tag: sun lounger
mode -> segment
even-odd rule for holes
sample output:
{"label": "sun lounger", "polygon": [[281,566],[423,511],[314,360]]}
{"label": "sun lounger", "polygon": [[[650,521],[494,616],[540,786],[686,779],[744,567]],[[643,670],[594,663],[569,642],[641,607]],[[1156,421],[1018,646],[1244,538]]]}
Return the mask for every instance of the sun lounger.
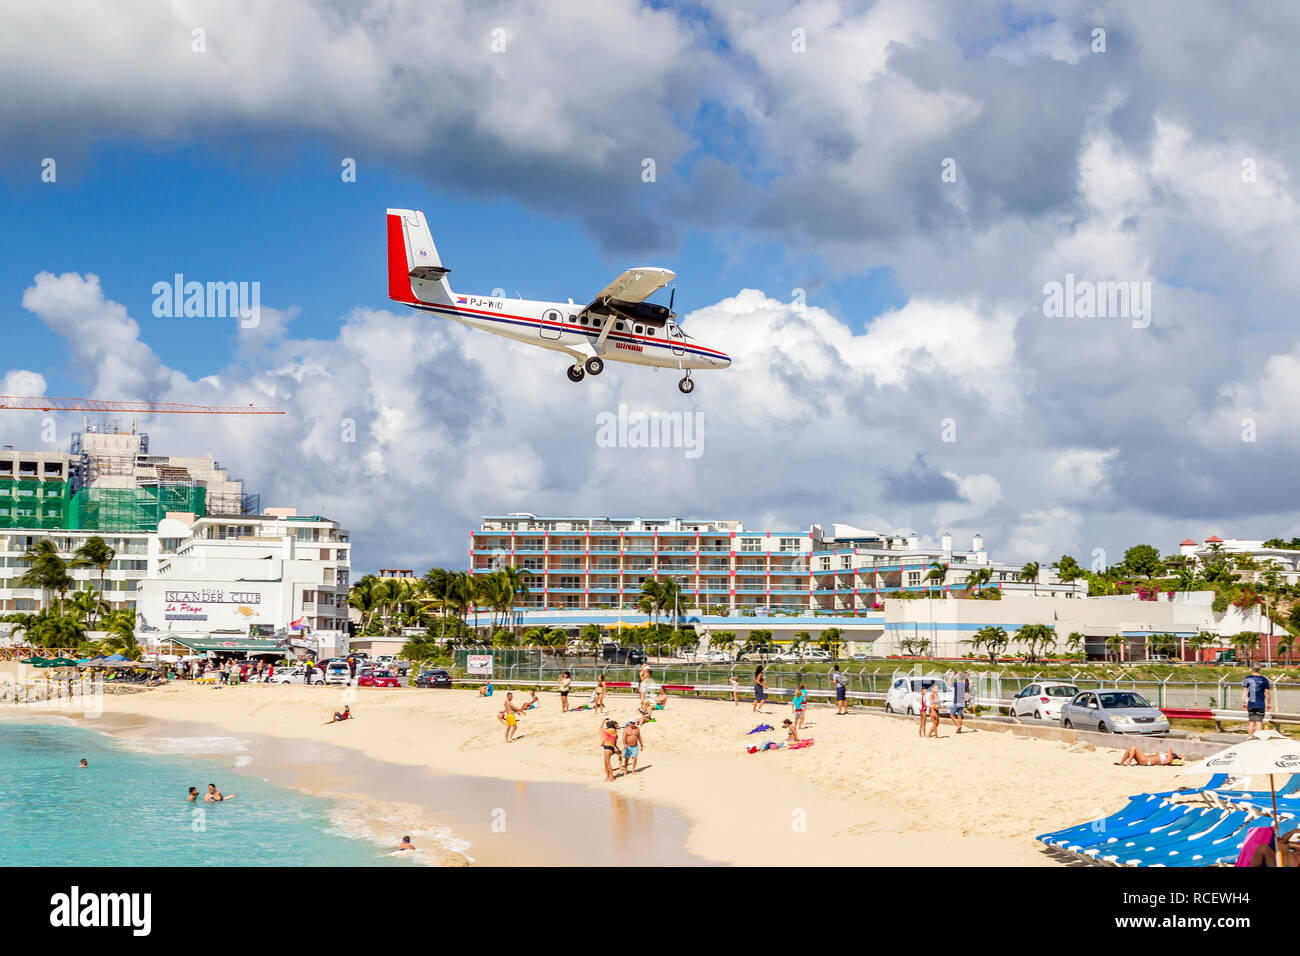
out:
{"label": "sun lounger", "polygon": [[1199,807],[1175,803],[1173,816],[1157,823],[1154,827],[1142,828],[1140,824],[1133,828],[1138,832],[1111,835],[1103,842],[1076,849],[1073,845],[1066,848],[1070,851],[1087,857],[1098,857],[1165,839],[1171,834],[1178,834],[1197,826],[1209,813],[1218,816],[1223,812],[1207,807]]}
{"label": "sun lounger", "polygon": [[1203,817],[1188,828],[1148,841],[1136,840],[1133,846],[1120,849],[1103,857],[1103,862],[1126,866],[1150,866],[1157,862],[1166,862],[1184,855],[1217,856],[1226,851],[1220,844],[1229,840],[1250,821],[1251,814],[1247,811],[1224,812],[1205,807]]}
{"label": "sun lounger", "polygon": [[1062,841],[1055,844],[1069,852],[1082,855],[1086,849],[1117,843],[1164,828],[1186,817],[1196,807],[1186,804],[1170,804],[1162,802],[1159,809],[1153,814],[1128,826],[1109,829],[1100,829],[1072,840]]}

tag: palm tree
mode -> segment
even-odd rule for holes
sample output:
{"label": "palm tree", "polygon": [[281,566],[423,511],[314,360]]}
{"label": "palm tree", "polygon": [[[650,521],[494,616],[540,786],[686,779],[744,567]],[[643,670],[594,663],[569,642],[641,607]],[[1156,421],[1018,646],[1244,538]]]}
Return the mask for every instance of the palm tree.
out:
{"label": "palm tree", "polygon": [[94,623],[100,614],[110,610],[108,604],[102,600],[100,592],[89,590],[75,592],[69,602],[71,615],[76,619],[87,622],[87,630],[95,630]]}
{"label": "palm tree", "polygon": [[1055,645],[1055,636],[1053,627],[1043,624],[1027,624],[1019,628],[1016,633],[1016,639],[1027,647],[1028,661],[1036,660],[1036,651],[1041,648],[1046,649],[1049,641]]}
{"label": "palm tree", "polygon": [[811,637],[810,632],[806,630],[797,630],[791,636],[790,649],[792,653],[799,653],[800,649],[810,641]]}
{"label": "palm tree", "polygon": [[512,610],[515,605],[523,602],[531,595],[527,581],[532,572],[518,566],[510,565],[500,569],[503,579],[509,588],[511,597],[510,605],[506,609],[506,613]]}
{"label": "palm tree", "polygon": [[1260,635],[1255,632],[1241,632],[1231,638],[1231,642],[1235,649],[1239,651],[1246,651],[1247,665],[1253,664],[1254,658],[1254,653],[1258,646],[1260,641]]}
{"label": "palm tree", "polygon": [[1017,575],[1017,580],[1022,583],[1027,582],[1033,582],[1034,586],[1033,594],[1037,595],[1036,587],[1039,575],[1040,567],[1039,563],[1031,561],[1026,563]]}
{"label": "palm tree", "polygon": [[843,629],[836,627],[831,627],[823,630],[820,635],[820,646],[831,654],[833,659],[837,659],[842,642]]}
{"label": "palm tree", "polygon": [[968,594],[976,593],[981,590],[984,586],[991,582],[993,575],[992,569],[987,567],[981,567],[968,574],[965,580],[965,588]]}
{"label": "palm tree", "polygon": [[979,629],[969,642],[973,647],[986,649],[989,654],[991,663],[996,664],[998,658],[1008,643],[1007,632],[1003,628],[990,625]]}
{"label": "palm tree", "polygon": [[1291,661],[1291,656],[1295,640],[1295,636],[1289,633],[1284,633],[1278,637],[1276,645],[1276,651],[1283,656],[1288,666]]}
{"label": "palm tree", "polygon": [[103,622],[108,633],[103,643],[105,648],[123,655],[132,660],[139,660],[142,654],[142,649],[136,640],[134,632],[136,615],[134,609],[119,609],[108,614]]}
{"label": "palm tree", "polygon": [[933,562],[930,566],[925,578],[926,582],[935,581],[941,591],[949,571],[949,565],[944,563],[937,562]]}
{"label": "palm tree", "polygon": [[682,602],[682,591],[679,583],[674,579],[670,577],[660,582],[657,590],[656,599],[659,606],[659,610],[666,614],[671,612],[673,616],[673,629],[675,633],[678,628],[677,612]]}
{"label": "palm tree", "polygon": [[663,605],[661,598],[663,584],[654,577],[643,582],[637,604],[638,608],[652,617],[652,621],[657,629],[658,621],[658,615]]}
{"label": "palm tree", "polygon": [[1081,632],[1072,632],[1067,639],[1066,646],[1069,653],[1073,656],[1083,656],[1086,649],[1086,638]]}
{"label": "palm tree", "polygon": [[1116,655],[1115,659],[1117,664],[1121,660],[1122,650],[1127,640],[1121,635],[1113,635],[1106,638],[1105,643],[1108,655],[1113,651]]}
{"label": "palm tree", "polygon": [[1054,565],[1058,579],[1065,583],[1070,583],[1084,576],[1084,571],[1075,559],[1069,555],[1062,555]]}
{"label": "palm tree", "polygon": [[1189,592],[1195,589],[1204,582],[1200,574],[1196,568],[1192,567],[1183,567],[1178,569],[1175,576],[1178,590]]}
{"label": "palm tree", "polygon": [[44,597],[45,592],[58,591],[60,595],[60,613],[62,613],[62,600],[65,593],[75,583],[67,572],[68,564],[62,559],[54,542],[49,538],[39,538],[24,552],[24,558],[28,563],[28,570],[14,582],[14,587],[40,589],[43,593],[42,600],[43,606],[49,606]]}
{"label": "palm tree", "polygon": [[[103,594],[105,574],[116,556],[115,550],[100,536],[91,536],[75,551],[74,560],[80,566],[88,566],[95,567],[99,573],[99,592]],[[90,619],[92,630],[97,614]]]}
{"label": "palm tree", "polygon": [[351,586],[347,600],[348,606],[357,610],[361,614],[361,619],[358,629],[359,633],[366,633],[377,609],[375,594],[375,586],[379,580],[373,575],[365,575]]}

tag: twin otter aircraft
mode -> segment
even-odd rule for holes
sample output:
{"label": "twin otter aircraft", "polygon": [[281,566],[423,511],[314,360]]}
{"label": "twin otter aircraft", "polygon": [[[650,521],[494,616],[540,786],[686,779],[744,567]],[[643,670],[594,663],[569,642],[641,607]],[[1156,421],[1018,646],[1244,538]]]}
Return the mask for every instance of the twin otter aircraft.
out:
{"label": "twin otter aircraft", "polygon": [[638,268],[625,271],[584,307],[576,307],[572,300],[562,303],[454,294],[422,211],[388,209],[387,232],[390,299],[480,329],[540,347],[567,353],[574,361],[567,371],[570,381],[581,382],[587,373],[599,375],[607,360],[684,371],[678,386],[682,393],[693,392],[692,369],[724,369],[730,365],[729,355],[698,343],[681,330],[670,307],[644,301],[675,278],[674,272],[659,268]]}

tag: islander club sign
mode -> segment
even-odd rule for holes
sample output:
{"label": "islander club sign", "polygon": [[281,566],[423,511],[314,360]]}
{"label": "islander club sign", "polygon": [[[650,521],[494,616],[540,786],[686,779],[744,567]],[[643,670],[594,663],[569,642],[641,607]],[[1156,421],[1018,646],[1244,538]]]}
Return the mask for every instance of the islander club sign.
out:
{"label": "islander club sign", "polygon": [[198,589],[194,590],[164,590],[163,616],[166,621],[205,621],[209,620],[208,605],[218,605],[212,610],[223,610],[228,607],[236,614],[249,618],[258,616],[258,609],[262,602],[262,593],[255,591],[226,591],[219,589]]}

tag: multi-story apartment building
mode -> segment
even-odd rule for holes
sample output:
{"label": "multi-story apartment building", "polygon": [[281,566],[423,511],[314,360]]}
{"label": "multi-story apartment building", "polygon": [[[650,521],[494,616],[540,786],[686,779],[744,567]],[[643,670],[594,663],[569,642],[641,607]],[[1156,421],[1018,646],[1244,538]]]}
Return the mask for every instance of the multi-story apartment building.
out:
{"label": "multi-story apartment building", "polygon": [[675,579],[692,607],[744,612],[757,609],[803,612],[868,612],[886,592],[926,590],[929,570],[935,563],[948,565],[948,576],[939,590],[963,592],[969,572],[985,566],[993,573],[987,586],[1064,597],[1086,594],[1086,585],[1061,583],[1044,567],[1036,581],[1019,582],[1020,567],[991,563],[977,534],[969,552],[954,552],[951,535],[945,533],[938,548],[922,548],[916,534],[887,535],[836,525],[829,539],[817,524],[804,531],[747,531],[740,520],[544,517],[524,513],[485,517],[480,528],[471,534],[471,569],[481,575],[508,564],[531,571],[530,592],[521,607],[561,609],[634,608],[643,583],[655,577]]}

